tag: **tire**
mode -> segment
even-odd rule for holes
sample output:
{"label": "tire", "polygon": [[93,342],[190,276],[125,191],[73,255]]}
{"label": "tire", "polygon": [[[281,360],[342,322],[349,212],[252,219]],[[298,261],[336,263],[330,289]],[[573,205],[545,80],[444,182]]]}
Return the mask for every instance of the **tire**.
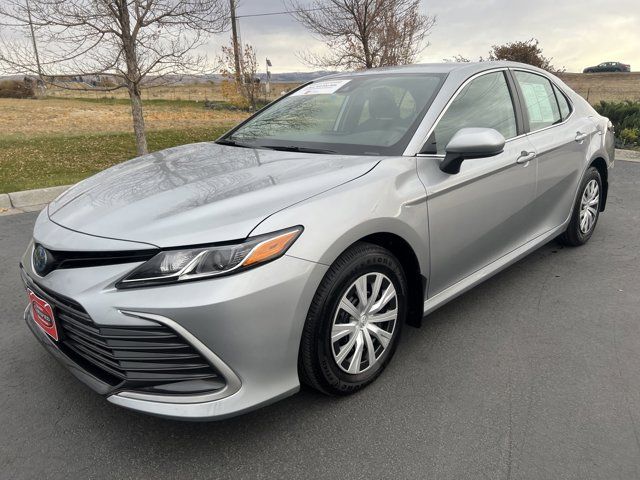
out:
{"label": "tire", "polygon": [[[407,285],[405,275],[400,263],[388,250],[373,244],[359,242],[343,253],[333,264],[325,275],[314,297],[309,310],[302,335],[299,357],[299,371],[302,382],[326,394],[333,395],[347,395],[360,390],[378,377],[391,359],[396,349],[407,313]],[[396,295],[385,303],[383,297],[391,291],[390,286]],[[333,341],[330,335],[341,332],[342,337]],[[342,301],[344,297],[349,301],[354,309]],[[350,315],[342,306],[346,305],[354,315]],[[395,306],[395,320],[382,321],[393,316]],[[360,348],[361,356],[358,362],[357,349]],[[364,310],[364,316],[355,317]],[[373,295],[378,283],[378,292]]]}
{"label": "tire", "polygon": [[[581,182],[578,195],[574,204],[572,216],[566,231],[559,238],[560,242],[568,246],[580,246],[586,243],[591,237],[596,227],[603,198],[602,195],[602,181],[599,171],[594,167],[590,167],[585,174]],[[584,220],[583,213],[591,219]],[[597,190],[593,191],[594,186],[594,184]],[[585,208],[589,212],[585,213]]]}

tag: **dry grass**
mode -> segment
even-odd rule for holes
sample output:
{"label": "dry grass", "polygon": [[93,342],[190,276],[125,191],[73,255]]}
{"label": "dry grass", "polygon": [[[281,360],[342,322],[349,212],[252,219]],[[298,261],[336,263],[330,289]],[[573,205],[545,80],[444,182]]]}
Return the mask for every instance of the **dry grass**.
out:
{"label": "dry grass", "polygon": [[[16,99],[0,99],[0,141],[3,136],[15,136],[28,137],[44,135],[122,132],[132,132],[130,107],[124,102],[106,103],[69,99],[24,100]],[[177,102],[149,103],[145,107],[146,126],[150,130],[185,129],[234,124],[246,118],[247,114],[239,111],[205,109],[202,104]]]}
{"label": "dry grass", "polygon": [[[127,100],[79,99],[50,98],[37,100],[0,99],[0,193],[43,187],[74,183],[105,168],[135,156],[135,143],[132,131],[130,108]],[[213,140],[246,117],[248,113],[235,110],[208,110],[200,103],[186,101],[153,100],[145,102],[145,110],[150,152],[187,143]]]}
{"label": "dry grass", "polygon": [[[203,102],[207,100],[222,100],[219,84],[203,83],[202,84],[167,86],[148,88],[144,88],[142,91],[143,100],[161,99],[170,100],[182,100]],[[106,98],[128,99],[128,94],[126,89],[122,89],[111,91],[100,91],[63,89],[58,87],[50,87],[47,92],[47,96],[62,98]],[[69,88],[87,88],[84,84],[69,83]]]}
{"label": "dry grass", "polygon": [[606,73],[592,74],[570,73],[559,74],[558,76],[574,90],[594,105],[602,101],[623,101],[627,100],[636,101],[640,101],[640,73]]}
{"label": "dry grass", "polygon": [[[220,83],[215,83],[211,82],[186,85],[171,85],[148,88],[142,88],[142,94],[143,100],[175,100],[200,102],[216,100],[223,100]],[[61,98],[90,98],[94,99],[103,98],[128,99],[128,94],[125,89],[121,89],[107,92],[101,91],[72,90],[53,87],[48,90],[47,96]],[[272,83],[272,90],[268,100],[272,100],[278,97],[282,91],[287,91],[299,85],[292,83]],[[68,84],[72,87],[77,88],[83,88],[87,85],[79,84]]]}

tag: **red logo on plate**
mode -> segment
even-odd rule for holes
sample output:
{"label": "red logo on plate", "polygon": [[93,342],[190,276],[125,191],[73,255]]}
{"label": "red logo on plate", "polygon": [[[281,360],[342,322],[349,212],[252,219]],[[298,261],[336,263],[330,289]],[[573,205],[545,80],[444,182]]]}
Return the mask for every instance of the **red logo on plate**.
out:
{"label": "red logo on plate", "polygon": [[59,338],[53,312],[51,306],[44,300],[35,295],[33,291],[27,289],[31,305],[33,318],[36,323],[44,332],[58,342]]}

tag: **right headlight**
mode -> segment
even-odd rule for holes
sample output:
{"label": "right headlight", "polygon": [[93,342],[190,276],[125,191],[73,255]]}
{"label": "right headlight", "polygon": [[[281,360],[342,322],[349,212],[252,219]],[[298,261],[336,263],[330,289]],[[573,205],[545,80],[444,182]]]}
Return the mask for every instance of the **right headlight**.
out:
{"label": "right headlight", "polygon": [[127,288],[171,283],[212,277],[234,273],[263,264],[276,259],[283,255],[303,231],[303,226],[297,226],[289,229],[255,237],[233,244],[197,247],[182,249],[163,250],[152,258],[135,269],[116,284],[117,288]]}

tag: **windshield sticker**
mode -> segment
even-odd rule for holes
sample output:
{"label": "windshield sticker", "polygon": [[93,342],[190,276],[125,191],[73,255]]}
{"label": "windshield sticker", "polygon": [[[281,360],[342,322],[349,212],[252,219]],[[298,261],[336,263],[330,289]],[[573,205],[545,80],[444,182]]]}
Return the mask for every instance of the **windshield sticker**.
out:
{"label": "windshield sticker", "polygon": [[351,80],[348,79],[346,80],[342,80],[324,81],[313,83],[304,87],[291,95],[292,96],[303,96],[307,95],[328,94],[332,94],[334,93]]}

